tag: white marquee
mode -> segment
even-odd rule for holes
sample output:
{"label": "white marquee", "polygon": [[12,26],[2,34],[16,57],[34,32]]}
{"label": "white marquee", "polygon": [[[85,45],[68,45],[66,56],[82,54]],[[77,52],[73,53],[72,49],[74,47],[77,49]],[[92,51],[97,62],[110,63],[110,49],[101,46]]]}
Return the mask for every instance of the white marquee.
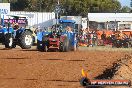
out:
{"label": "white marquee", "polygon": [[89,21],[103,22],[112,21],[132,21],[132,13],[88,13],[88,17]]}

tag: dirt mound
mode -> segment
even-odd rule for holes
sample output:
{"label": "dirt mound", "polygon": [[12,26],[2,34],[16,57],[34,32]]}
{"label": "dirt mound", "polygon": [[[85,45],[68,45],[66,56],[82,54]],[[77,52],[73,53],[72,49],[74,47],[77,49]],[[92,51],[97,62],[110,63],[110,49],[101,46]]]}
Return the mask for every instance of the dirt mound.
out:
{"label": "dirt mound", "polygon": [[[98,79],[120,79],[118,80],[123,79],[132,81],[132,55],[130,54],[131,55],[126,54],[125,57],[123,57],[116,62],[112,64],[114,65],[110,68],[108,69],[107,69],[103,72],[104,73],[98,76],[94,78]],[[132,88],[132,86],[106,86],[108,87],[104,87],[107,88]],[[101,88],[103,88],[102,86]]]}
{"label": "dirt mound", "polygon": [[[131,81],[132,83],[132,55],[128,55],[130,56],[127,56],[127,60],[125,57],[124,61],[123,59],[120,64],[121,64],[121,67],[120,68],[116,73],[113,78],[114,79],[126,79]],[[127,87],[126,86],[122,87],[110,87],[113,88],[132,88],[132,86],[128,87],[130,86]]]}

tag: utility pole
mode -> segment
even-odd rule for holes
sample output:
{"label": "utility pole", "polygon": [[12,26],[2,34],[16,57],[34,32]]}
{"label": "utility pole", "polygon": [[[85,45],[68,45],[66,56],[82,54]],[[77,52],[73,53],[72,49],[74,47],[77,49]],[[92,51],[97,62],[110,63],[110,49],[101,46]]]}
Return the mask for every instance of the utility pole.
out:
{"label": "utility pole", "polygon": [[59,12],[60,8],[59,6],[60,4],[59,0],[57,2],[57,8],[58,10],[56,16],[57,14],[57,26],[58,24],[59,13],[60,11]]}
{"label": "utility pole", "polygon": [[60,4],[59,0],[57,0],[57,5],[55,7],[55,11],[56,23],[56,30],[57,28],[59,16],[60,10],[61,12]]}
{"label": "utility pole", "polygon": [[38,11],[42,12],[42,0],[40,0],[39,5],[41,6],[39,8],[41,9]]}
{"label": "utility pole", "polygon": [[131,0],[130,4],[131,10],[130,12],[132,12],[132,0]]}

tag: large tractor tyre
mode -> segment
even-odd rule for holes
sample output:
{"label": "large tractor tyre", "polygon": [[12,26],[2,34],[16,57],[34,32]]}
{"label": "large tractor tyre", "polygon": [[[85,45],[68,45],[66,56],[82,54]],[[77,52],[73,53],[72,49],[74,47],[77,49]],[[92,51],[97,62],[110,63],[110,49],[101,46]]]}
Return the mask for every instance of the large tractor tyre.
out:
{"label": "large tractor tyre", "polygon": [[[77,51],[78,45],[77,38],[75,36],[74,41],[73,51]],[[86,41],[87,45],[88,43],[88,38]],[[72,41],[71,40],[71,42],[72,42]]]}
{"label": "large tractor tyre", "polygon": [[12,48],[16,48],[16,44],[14,43],[13,42]]}
{"label": "large tractor tyre", "polygon": [[[73,50],[76,51],[77,51],[79,47],[78,45],[78,41],[77,40],[75,45],[74,43]],[[88,41],[87,43],[87,48],[88,46]]]}
{"label": "large tractor tyre", "polygon": [[33,36],[33,46],[37,45],[36,44],[35,36]]}
{"label": "large tractor tyre", "polygon": [[68,52],[70,50],[69,39],[67,38],[66,37],[63,43],[63,50],[64,52]]}
{"label": "large tractor tyre", "polygon": [[37,50],[43,52],[47,52],[48,50],[48,46],[45,45],[45,42],[39,41],[37,41]]}
{"label": "large tractor tyre", "polygon": [[75,44],[73,50],[73,51],[77,51],[78,47],[77,44]]}
{"label": "large tractor tyre", "polygon": [[42,42],[37,40],[37,50],[39,51],[43,51],[43,46]]}
{"label": "large tractor tyre", "polygon": [[49,51],[48,50],[48,46],[46,45],[49,45],[49,38],[45,36],[44,35],[42,40],[43,42],[42,47],[42,51],[45,52]]}
{"label": "large tractor tyre", "polygon": [[61,46],[60,44],[60,50],[58,51],[65,52],[65,45],[64,40]]}
{"label": "large tractor tyre", "polygon": [[44,52],[48,52],[48,46],[47,45],[43,45],[43,50]]}
{"label": "large tractor tyre", "polygon": [[12,47],[13,45],[13,36],[10,34],[6,34],[5,37],[5,48],[14,48]]}
{"label": "large tractor tyre", "polygon": [[44,38],[43,36],[42,41],[37,40],[37,50],[42,51],[40,52],[44,52],[44,42],[45,36]]}
{"label": "large tractor tyre", "polygon": [[42,52],[48,52],[48,47],[46,45],[42,44],[42,46],[38,45],[40,46],[37,46],[37,49]]}
{"label": "large tractor tyre", "polygon": [[60,42],[60,44],[59,51],[62,52],[64,51],[64,42]]}
{"label": "large tractor tyre", "polygon": [[31,32],[29,31],[25,31],[21,34],[20,39],[20,47],[23,49],[30,49],[33,44],[33,37]]}

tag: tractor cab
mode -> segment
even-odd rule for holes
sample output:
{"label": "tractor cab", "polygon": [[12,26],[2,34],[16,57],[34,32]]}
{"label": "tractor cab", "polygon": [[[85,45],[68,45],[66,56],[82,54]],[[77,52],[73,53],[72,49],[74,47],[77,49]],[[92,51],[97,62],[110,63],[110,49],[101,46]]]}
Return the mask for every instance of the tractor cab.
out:
{"label": "tractor cab", "polygon": [[12,24],[9,26],[11,26],[15,29],[14,30],[22,28],[26,28],[27,24],[28,26],[27,16],[19,15],[7,15],[8,18],[4,19],[4,23],[6,27],[8,27],[8,23]]}
{"label": "tractor cab", "polygon": [[56,38],[54,37],[58,37],[67,33],[68,32],[74,32],[75,25],[75,21],[73,20],[68,20],[60,19],[59,22],[59,24],[54,25],[50,28],[52,29],[44,29],[42,30],[44,31],[40,30],[42,32],[38,32],[39,34],[38,35],[41,33],[42,33],[42,35],[46,36],[50,36]]}
{"label": "tractor cab", "polygon": [[67,20],[61,19],[60,21],[59,19],[60,29],[61,30],[63,31],[61,32],[71,31],[69,30],[67,29],[70,28],[73,33],[75,30],[74,31],[75,27],[75,21],[73,20]]}
{"label": "tractor cab", "polygon": [[[4,19],[1,19],[1,30],[0,31],[1,33],[5,34],[5,33],[11,33],[11,34],[14,34],[14,32],[16,32],[19,29],[22,29],[18,31],[23,31],[26,27],[28,25],[28,22],[27,22],[27,16],[22,16],[22,15],[6,15]],[[15,33],[16,34],[16,33]],[[15,37],[15,36],[14,37]]]}

